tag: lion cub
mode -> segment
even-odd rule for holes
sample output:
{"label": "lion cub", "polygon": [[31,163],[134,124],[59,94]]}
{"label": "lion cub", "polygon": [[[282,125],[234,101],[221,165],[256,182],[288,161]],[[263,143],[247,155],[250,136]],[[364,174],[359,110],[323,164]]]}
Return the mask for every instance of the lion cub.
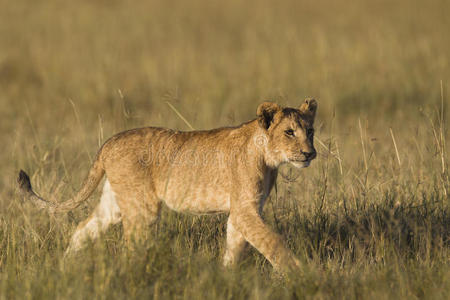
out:
{"label": "lion cub", "polygon": [[77,207],[90,196],[105,174],[106,178],[100,202],[88,219],[79,224],[72,238],[66,254],[79,250],[88,239],[95,239],[112,224],[122,222],[125,238],[139,237],[139,233],[158,219],[162,202],[175,211],[200,214],[219,213],[228,213],[226,251],[223,261],[225,265],[232,265],[236,263],[245,244],[249,243],[265,256],[276,269],[289,270],[299,265],[294,256],[283,244],[279,235],[273,232],[263,221],[260,216],[264,203],[276,180],[278,167],[287,162],[299,168],[307,167],[316,156],[313,140],[314,132],[313,125],[318,103],[313,99],[308,99],[298,108],[284,108],[274,103],[266,102],[257,107],[257,118],[237,126],[201,131],[182,132],[168,129],[151,127],[135,129],[119,133],[107,140],[99,151],[86,179],[76,197],[61,203],[49,202],[36,194],[32,189],[28,175],[21,170],[18,178],[21,193],[24,197],[33,201],[38,207],[48,209],[51,213],[67,212]]}

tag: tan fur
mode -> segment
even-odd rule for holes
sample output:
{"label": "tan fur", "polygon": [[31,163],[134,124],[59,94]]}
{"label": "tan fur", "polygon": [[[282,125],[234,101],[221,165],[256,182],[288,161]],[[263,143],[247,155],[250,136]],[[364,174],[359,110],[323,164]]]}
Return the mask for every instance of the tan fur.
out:
{"label": "tan fur", "polygon": [[273,232],[263,221],[260,216],[264,203],[276,180],[278,167],[286,162],[298,167],[307,167],[316,154],[313,144],[313,125],[317,104],[314,99],[307,99],[298,109],[281,107],[274,103],[266,102],[258,106],[256,119],[236,127],[222,128],[212,130],[184,132],[152,127],[129,130],[118,134],[109,139],[98,152],[96,160],[80,192],[71,200],[57,204],[46,201],[33,192],[27,175],[22,171],[19,180],[22,193],[41,207],[46,207],[52,212],[64,212],[75,208],[88,198],[105,173],[107,178],[101,202],[89,219],[79,225],[67,253],[78,250],[86,238],[94,238],[110,224],[122,221],[125,237],[140,236],[144,228],[154,223],[158,218],[162,201],[173,210],[198,214],[229,213],[226,251],[223,264],[231,265],[237,262],[244,245],[248,242],[264,255],[276,269],[289,269],[298,265],[298,261],[284,245],[279,235]]}

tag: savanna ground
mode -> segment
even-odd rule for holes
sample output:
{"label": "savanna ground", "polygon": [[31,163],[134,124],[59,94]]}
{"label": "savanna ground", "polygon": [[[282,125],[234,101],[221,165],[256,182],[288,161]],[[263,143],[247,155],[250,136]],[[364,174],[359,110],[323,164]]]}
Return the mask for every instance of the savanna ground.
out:
{"label": "savanna ground", "polygon": [[[237,1],[56,1],[1,0],[0,19],[0,169],[0,299],[23,298],[91,299],[130,298],[238,299],[325,298],[414,298],[450,299],[450,222],[448,156],[445,145],[450,135],[444,126],[450,121],[445,109],[449,104],[450,2],[410,0],[390,1]],[[302,268],[296,275],[281,280],[262,256],[250,248],[238,268],[227,271],[220,266],[224,249],[226,216],[188,216],[164,210],[159,225],[150,230],[154,238],[130,253],[121,239],[121,225],[113,227],[98,242],[89,245],[78,260],[62,260],[63,252],[76,225],[98,203],[99,191],[71,215],[54,218],[36,210],[17,196],[15,178],[20,167],[30,172],[37,192],[58,202],[67,199],[78,189],[100,144],[111,135],[128,128],[153,125],[190,130],[178,113],[197,130],[241,123],[254,117],[259,102],[269,99],[285,105],[298,106],[305,96],[314,96],[320,101],[316,127],[318,157],[308,169],[296,170],[285,166],[263,214],[265,219],[286,241],[302,262]]]}

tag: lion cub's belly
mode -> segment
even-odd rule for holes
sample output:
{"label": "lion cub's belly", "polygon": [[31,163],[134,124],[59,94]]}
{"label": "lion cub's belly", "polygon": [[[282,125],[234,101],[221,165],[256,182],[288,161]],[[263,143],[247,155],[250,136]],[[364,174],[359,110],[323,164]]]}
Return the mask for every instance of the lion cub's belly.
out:
{"label": "lion cub's belly", "polygon": [[230,195],[224,192],[210,187],[211,188],[201,188],[180,190],[176,191],[168,189],[165,194],[163,194],[161,198],[168,207],[176,211],[197,214],[207,214],[228,212],[230,209]]}

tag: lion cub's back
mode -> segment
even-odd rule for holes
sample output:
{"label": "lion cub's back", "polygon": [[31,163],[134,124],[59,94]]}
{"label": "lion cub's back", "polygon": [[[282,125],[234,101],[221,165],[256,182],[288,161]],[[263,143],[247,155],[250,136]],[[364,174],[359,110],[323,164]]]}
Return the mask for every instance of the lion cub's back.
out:
{"label": "lion cub's back", "polygon": [[168,129],[150,127],[125,131],[114,136],[104,144],[101,154],[107,176],[113,186],[122,185],[129,183],[134,185],[139,182],[155,191],[157,197],[165,201],[168,206],[176,210],[198,213],[225,212],[229,210],[231,173],[225,155],[229,149],[223,145],[229,130],[222,132],[218,131],[206,132],[179,132]]}

